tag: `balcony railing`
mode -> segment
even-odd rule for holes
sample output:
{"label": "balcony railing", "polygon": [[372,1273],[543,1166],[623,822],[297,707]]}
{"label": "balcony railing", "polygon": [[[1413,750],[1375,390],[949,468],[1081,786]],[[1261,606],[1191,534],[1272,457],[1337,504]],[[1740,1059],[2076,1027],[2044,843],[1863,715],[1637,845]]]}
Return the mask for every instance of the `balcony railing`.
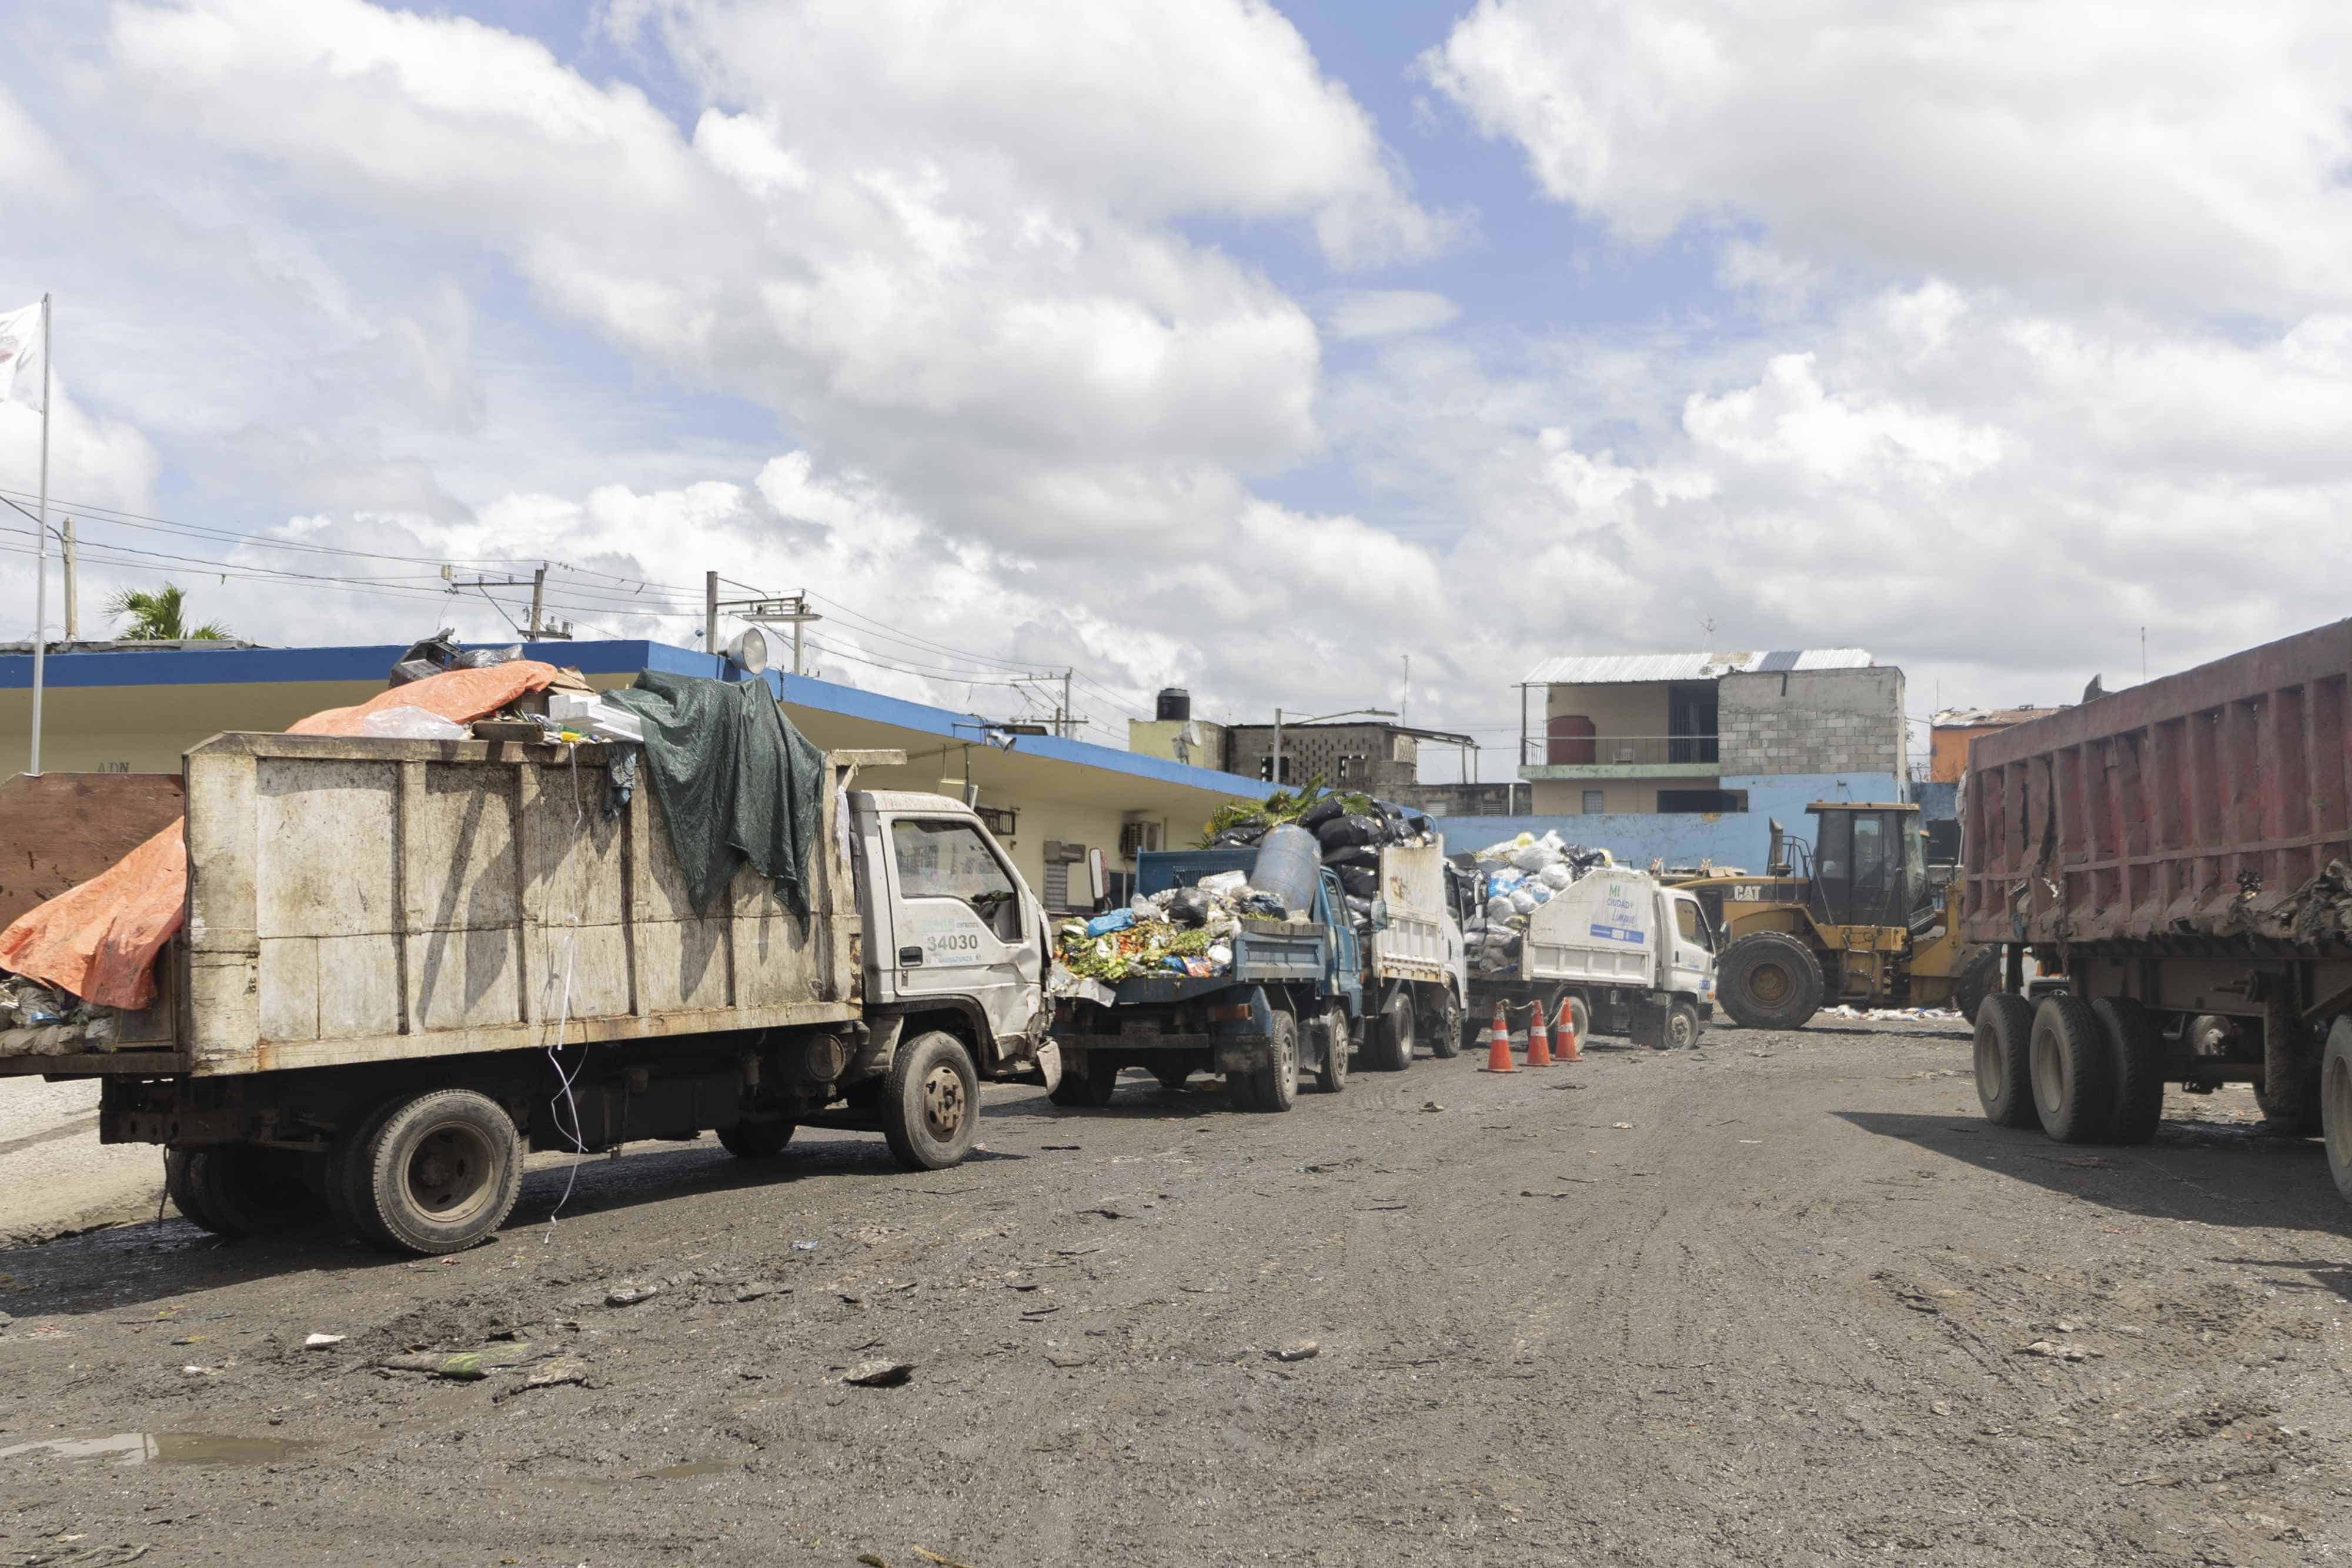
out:
{"label": "balcony railing", "polygon": [[1528,737],[1523,748],[1522,766],[1629,766],[1659,767],[1675,765],[1712,768],[1719,762],[1718,737],[1713,735],[1663,737]]}

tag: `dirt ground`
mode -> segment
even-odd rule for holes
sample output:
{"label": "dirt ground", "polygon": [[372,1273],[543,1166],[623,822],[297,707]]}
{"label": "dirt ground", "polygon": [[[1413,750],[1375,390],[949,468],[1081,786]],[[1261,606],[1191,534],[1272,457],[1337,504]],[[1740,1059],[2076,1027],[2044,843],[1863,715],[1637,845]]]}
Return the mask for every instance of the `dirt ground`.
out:
{"label": "dirt ground", "polygon": [[[1801,1034],[1713,1030],[1695,1053],[1595,1049],[1585,1064],[1500,1077],[1424,1057],[1405,1075],[1358,1072],[1338,1100],[1307,1093],[1286,1117],[1229,1113],[1207,1079],[1174,1095],[1133,1073],[1107,1112],[1057,1112],[1034,1089],[992,1091],[983,1155],[941,1176],[898,1173],[877,1138],[820,1133],[772,1166],[736,1163],[708,1142],[536,1170],[504,1235],[452,1260],[391,1260],[320,1231],[226,1246],[171,1218],[4,1250],[0,1563],[966,1563],[980,1568],[1164,1563],[2270,1563],[2315,1562],[2352,1545],[2345,1320],[2352,1245],[2318,1145],[2257,1136],[2244,1092],[2175,1101],[2153,1148],[2067,1148],[1980,1120],[1960,1027],[1828,1020]],[[516,1364],[463,1382],[379,1364],[406,1353],[483,1350]],[[843,1372],[876,1359],[913,1366],[902,1386],[854,1385]]]}

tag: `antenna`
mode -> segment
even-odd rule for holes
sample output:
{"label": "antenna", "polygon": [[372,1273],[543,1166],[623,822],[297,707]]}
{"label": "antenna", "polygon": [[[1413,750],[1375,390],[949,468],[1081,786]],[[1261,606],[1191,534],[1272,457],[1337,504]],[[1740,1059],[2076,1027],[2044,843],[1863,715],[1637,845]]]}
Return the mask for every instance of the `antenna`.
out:
{"label": "antenna", "polygon": [[2147,672],[2147,627],[2143,625],[2139,628],[2142,679],[2142,684],[2147,684],[2148,678]]}

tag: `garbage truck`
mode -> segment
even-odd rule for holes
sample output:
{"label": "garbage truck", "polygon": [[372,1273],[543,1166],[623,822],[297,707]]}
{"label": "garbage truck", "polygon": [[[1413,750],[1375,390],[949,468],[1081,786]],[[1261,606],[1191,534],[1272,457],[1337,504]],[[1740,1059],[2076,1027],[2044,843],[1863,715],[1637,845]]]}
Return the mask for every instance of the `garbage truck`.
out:
{"label": "garbage truck", "polygon": [[1402,1071],[1412,1065],[1417,1042],[1427,1042],[1433,1055],[1447,1059],[1458,1053],[1468,988],[1460,877],[1447,861],[1442,837],[1418,845],[1389,844],[1378,848],[1378,887],[1363,928],[1365,1036],[1369,1063],[1379,1070]]}
{"label": "garbage truck", "polygon": [[[1303,1072],[1313,1071],[1319,1090],[1337,1093],[1345,1088],[1352,1046],[1363,1032],[1364,992],[1360,947],[1336,871],[1315,867],[1311,904],[1303,919],[1241,918],[1224,973],[1201,976],[1172,972],[1133,976],[1112,982],[1060,978],[1051,1035],[1059,1053],[1058,1085],[1049,1092],[1056,1104],[1097,1109],[1109,1103],[1122,1071],[1143,1068],[1172,1089],[1195,1072],[1223,1073],[1229,1105],[1245,1112],[1283,1113],[1292,1109]],[[1260,858],[1253,848],[1146,852],[1138,858],[1136,894],[1143,898],[1225,873],[1252,872]]]}
{"label": "garbage truck", "polygon": [[1654,1048],[1695,1047],[1715,1009],[1715,940],[1698,898],[1637,870],[1612,864],[1587,872],[1533,909],[1515,956],[1500,968],[1475,969],[1470,976],[1466,1043],[1482,1044],[1498,1002],[1511,1012],[1542,1005],[1550,1022],[1565,1000],[1580,1038],[1598,1032]]}
{"label": "garbage truck", "polygon": [[419,1255],[457,1251],[497,1229],[516,1203],[525,1150],[593,1153],[635,1140],[688,1140],[710,1129],[735,1156],[770,1160],[804,1126],[878,1131],[908,1169],[951,1166],[973,1146],[982,1080],[1055,1076],[1045,1025],[1045,912],[973,810],[945,796],[854,790],[858,768],[903,763],[901,752],[837,751],[825,756],[820,829],[805,848],[803,913],[746,863],[703,909],[694,906],[656,794],[608,773],[608,747],[227,733],[184,754],[185,924],[156,960],[154,1002],[135,1013],[87,1009],[79,1019],[0,1029],[0,1073],[100,1079],[101,1141],[163,1145],[170,1193],[186,1218],[222,1235],[246,1234],[298,1217],[309,1197],[364,1239]]}
{"label": "garbage truck", "polygon": [[[2322,1134],[2336,1186],[2352,1200],[2352,619],[2283,639],[1973,740],[1963,783],[1961,936],[2001,952],[2005,982],[1975,1012],[1974,1071],[1987,1119],[2069,1143],[2147,1144],[2159,1127],[2167,1084],[2201,1094],[2231,1082],[2250,1083],[2274,1132]],[[2029,998],[2027,960],[2064,987]]]}

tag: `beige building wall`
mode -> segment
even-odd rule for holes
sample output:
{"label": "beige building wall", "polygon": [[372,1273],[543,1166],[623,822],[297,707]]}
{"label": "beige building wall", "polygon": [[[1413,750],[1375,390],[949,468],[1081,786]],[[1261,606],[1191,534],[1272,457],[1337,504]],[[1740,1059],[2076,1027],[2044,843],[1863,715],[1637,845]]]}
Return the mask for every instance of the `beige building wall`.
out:
{"label": "beige building wall", "polygon": [[[1227,727],[1202,720],[1171,721],[1131,719],[1128,721],[1129,751],[1195,766],[1221,769],[1226,765]],[[1199,737],[1199,744],[1187,748],[1189,755],[1178,757],[1177,738],[1190,724]]]}
{"label": "beige building wall", "polygon": [[1668,683],[1572,685],[1553,685],[1547,688],[1546,717],[1580,715],[1591,718],[1599,737],[1665,737],[1668,733]]}

